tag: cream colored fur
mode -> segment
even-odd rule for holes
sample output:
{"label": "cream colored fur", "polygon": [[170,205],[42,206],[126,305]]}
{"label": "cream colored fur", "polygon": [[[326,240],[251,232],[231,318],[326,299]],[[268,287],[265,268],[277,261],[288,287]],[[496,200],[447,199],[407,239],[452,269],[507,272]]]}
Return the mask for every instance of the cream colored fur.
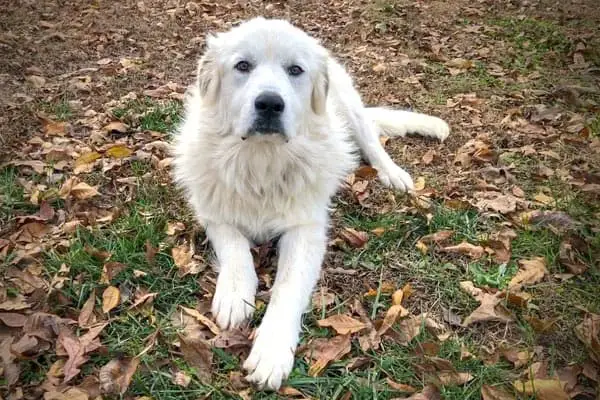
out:
{"label": "cream colored fur", "polygon": [[[380,144],[378,135],[402,136],[411,132],[444,140],[449,133],[448,125],[438,118],[412,112],[365,108],[347,72],[317,41],[285,21],[256,18],[228,31],[209,38],[206,51],[199,63],[198,82],[190,88],[187,99],[185,118],[175,138],[175,179],[184,190],[217,255],[219,274],[212,312],[219,326],[225,329],[238,326],[253,314],[257,280],[250,249],[255,244],[280,235],[278,269],[269,306],[257,332],[252,350],[244,365],[249,373],[247,379],[260,387],[276,390],[291,371],[301,326],[301,319],[317,280],[326,248],[329,204],[342,181],[357,165],[359,151],[376,168],[383,183],[401,190],[412,190],[412,181],[409,174],[395,164]],[[266,90],[278,93],[286,103],[281,118],[285,135],[248,135],[256,115],[254,99]],[[241,60],[249,60],[253,67],[249,73],[240,73],[233,66]],[[289,76],[289,64],[299,64],[305,72],[298,76]]]}

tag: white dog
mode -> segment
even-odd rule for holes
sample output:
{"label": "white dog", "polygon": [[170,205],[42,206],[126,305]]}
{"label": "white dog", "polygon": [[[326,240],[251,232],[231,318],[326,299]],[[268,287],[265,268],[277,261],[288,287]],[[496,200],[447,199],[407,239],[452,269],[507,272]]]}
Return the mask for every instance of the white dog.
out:
{"label": "white dog", "polygon": [[208,38],[206,51],[199,63],[197,83],[188,92],[185,118],[175,139],[175,179],[184,190],[216,253],[219,266],[217,286],[212,305],[212,313],[220,327],[225,329],[238,326],[253,314],[258,281],[250,249],[256,244],[280,235],[277,274],[268,308],[256,333],[252,350],[243,367],[250,372],[247,379],[262,388],[277,390],[292,369],[301,326],[301,320],[319,276],[327,242],[328,208],[331,199],[343,180],[357,165],[356,144],[384,184],[402,190],[412,190],[413,184],[408,173],[394,163],[378,140],[379,135],[402,136],[411,132],[443,140],[449,135],[449,126],[439,118],[411,112],[364,107],[349,75],[315,39],[285,21],[255,18],[228,31]]}

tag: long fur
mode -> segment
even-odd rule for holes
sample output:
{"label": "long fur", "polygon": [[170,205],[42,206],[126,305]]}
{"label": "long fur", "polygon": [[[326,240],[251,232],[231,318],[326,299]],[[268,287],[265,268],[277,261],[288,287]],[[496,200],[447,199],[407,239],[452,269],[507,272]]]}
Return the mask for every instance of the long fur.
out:
{"label": "long fur", "polygon": [[[417,113],[365,107],[347,72],[317,41],[285,21],[255,18],[229,31],[209,38],[207,48],[199,63],[197,83],[190,88],[187,96],[185,117],[175,138],[174,178],[184,190],[217,255],[219,274],[211,311],[218,324],[225,329],[240,325],[252,314],[258,280],[255,272],[250,249],[254,243],[280,236],[278,270],[269,306],[257,333],[252,350],[244,365],[249,373],[247,379],[261,387],[276,390],[291,371],[303,313],[308,304],[312,290],[317,281],[327,242],[328,210],[331,199],[343,180],[357,165],[359,151],[378,171],[379,179],[385,184],[401,190],[410,190],[412,186],[410,175],[394,163],[378,141],[379,135],[402,136],[411,132],[444,140],[449,132],[448,124],[438,118]],[[265,90],[279,94],[286,104],[281,117],[284,135],[250,135],[252,123],[256,117],[254,99]],[[240,59],[250,61],[254,68],[245,74],[233,68]],[[290,63],[299,63],[305,71],[300,76],[289,76],[287,68]]]}

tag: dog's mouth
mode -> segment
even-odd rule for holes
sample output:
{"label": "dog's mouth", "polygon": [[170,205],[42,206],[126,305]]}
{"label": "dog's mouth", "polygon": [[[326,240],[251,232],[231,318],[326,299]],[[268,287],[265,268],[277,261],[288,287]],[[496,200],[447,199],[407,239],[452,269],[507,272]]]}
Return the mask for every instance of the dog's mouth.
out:
{"label": "dog's mouth", "polygon": [[244,141],[250,137],[255,136],[280,136],[287,139],[283,125],[279,118],[257,118],[254,122],[251,127],[246,134],[242,138]]}

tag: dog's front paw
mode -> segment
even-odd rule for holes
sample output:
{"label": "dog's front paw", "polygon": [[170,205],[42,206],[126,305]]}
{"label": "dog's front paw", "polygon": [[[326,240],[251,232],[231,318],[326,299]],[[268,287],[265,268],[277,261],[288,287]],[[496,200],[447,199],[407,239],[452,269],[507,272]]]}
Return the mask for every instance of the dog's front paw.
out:
{"label": "dog's front paw", "polygon": [[218,278],[215,294],[212,303],[212,314],[220,328],[227,329],[238,327],[245,321],[252,316],[255,309],[255,296],[258,281],[256,277],[249,276],[245,277],[235,276],[225,276],[220,274]]}
{"label": "dog's front paw", "polygon": [[283,381],[287,378],[293,367],[295,350],[297,338],[293,335],[280,332],[276,330],[271,331],[267,331],[261,326],[258,331],[254,344],[248,357],[243,366],[249,373],[246,380],[257,385],[260,389],[271,390],[275,391],[279,389]]}
{"label": "dog's front paw", "polygon": [[422,133],[427,136],[440,140],[442,142],[449,136],[450,132],[450,128],[448,124],[443,120],[437,117],[427,116],[427,122],[426,127]]}
{"label": "dog's front paw", "polygon": [[400,167],[393,163],[391,163],[383,167],[375,167],[378,171],[378,177],[382,184],[388,187],[392,187],[396,189],[404,191],[408,191],[413,190],[414,186],[413,181],[410,175]]}

